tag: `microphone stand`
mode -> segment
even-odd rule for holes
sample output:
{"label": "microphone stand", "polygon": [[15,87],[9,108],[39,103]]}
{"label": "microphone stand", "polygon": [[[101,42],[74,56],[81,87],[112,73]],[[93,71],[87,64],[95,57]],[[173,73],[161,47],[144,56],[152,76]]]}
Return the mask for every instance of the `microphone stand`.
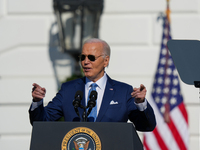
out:
{"label": "microphone stand", "polygon": [[87,115],[86,110],[88,107],[88,106],[85,107],[81,105],[80,108],[84,109],[83,116],[82,114],[83,122],[87,122],[87,116],[86,113]]}
{"label": "microphone stand", "polygon": [[[86,122],[87,122],[87,119],[89,115],[91,112],[91,111],[88,113],[87,108],[89,108],[89,106],[84,107],[83,105],[80,105],[80,109],[81,107],[84,111],[82,115],[83,120],[81,121]],[[92,109],[91,110],[93,109],[93,106]]]}

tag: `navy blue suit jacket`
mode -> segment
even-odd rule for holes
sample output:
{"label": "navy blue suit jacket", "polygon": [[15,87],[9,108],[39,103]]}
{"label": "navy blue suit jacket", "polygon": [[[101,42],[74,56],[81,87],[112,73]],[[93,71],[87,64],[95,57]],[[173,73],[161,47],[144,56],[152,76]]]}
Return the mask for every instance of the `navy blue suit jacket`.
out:
{"label": "navy blue suit jacket", "polygon": [[[136,106],[134,102],[134,98],[131,97],[131,93],[133,90],[132,86],[118,81],[112,80],[108,75],[108,78],[103,98],[101,106],[97,117],[96,122],[126,122],[129,120],[134,123],[136,129],[140,131],[151,131],[155,128],[156,124],[154,113],[152,108],[147,101],[147,108],[143,111],[139,111]],[[72,102],[74,99],[75,93],[80,89],[83,93],[82,105],[85,106],[85,77],[78,79],[64,83],[59,91],[53,99],[53,100],[49,102],[47,106],[45,107],[41,105],[33,111],[29,111],[30,120],[31,124],[35,121],[57,121],[60,117],[64,116],[65,121],[80,121],[80,120],[75,111]],[[79,113],[83,115],[83,109],[79,108]],[[110,104],[111,100],[117,103],[115,104]]]}

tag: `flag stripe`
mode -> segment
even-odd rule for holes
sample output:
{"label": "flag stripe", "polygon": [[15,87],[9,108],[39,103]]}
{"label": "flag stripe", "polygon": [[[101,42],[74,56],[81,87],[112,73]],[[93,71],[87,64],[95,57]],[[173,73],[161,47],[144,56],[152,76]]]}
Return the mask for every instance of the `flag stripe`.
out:
{"label": "flag stripe", "polygon": [[184,143],[178,131],[171,118],[170,119],[170,123],[168,123],[169,128],[171,129],[172,133],[175,138],[176,141],[178,145],[181,150],[186,150],[185,144]]}
{"label": "flag stripe", "polygon": [[155,136],[153,133],[154,132],[149,132],[145,133],[144,139],[145,138],[146,138],[146,142],[145,149],[146,147],[147,144],[147,147],[151,150],[161,150],[161,148],[159,146]]}
{"label": "flag stripe", "polygon": [[172,113],[171,118],[173,120],[174,126],[175,124],[177,131],[178,129],[178,132],[180,135],[184,143],[185,147],[186,147],[188,148],[187,142],[188,144],[189,142],[189,137],[184,135],[186,135],[186,132],[188,136],[189,134],[188,127],[188,123],[187,125],[185,118],[184,120],[184,116],[183,116],[181,111],[179,110],[181,109],[174,109],[173,111],[172,109],[171,115]]}
{"label": "flag stripe", "polygon": [[182,103],[178,106],[179,108],[182,113],[182,116],[183,114],[185,121],[186,119],[187,125],[188,123],[188,117],[186,109],[183,103]]}
{"label": "flag stripe", "polygon": [[[161,138],[164,140],[165,144],[168,148],[169,149],[177,150],[178,148],[178,146],[171,132],[171,131],[168,126],[164,121],[164,120],[157,107],[153,101],[152,97],[150,97],[149,100],[148,100],[152,107],[156,116],[156,120],[157,124],[156,129],[157,129],[159,133]],[[153,132],[150,132],[150,134],[154,134],[154,130]],[[157,150],[155,147],[154,149],[150,149],[153,150]],[[150,142],[149,148],[150,146],[151,145],[152,145]],[[155,140],[157,140],[156,138],[155,136]],[[146,133],[145,134],[146,136]],[[148,141],[148,138],[147,139]]]}
{"label": "flag stripe", "polygon": [[159,145],[162,150],[168,150],[168,149],[160,135],[158,131],[157,132],[157,128],[155,128],[153,132],[156,138],[156,140],[157,140]]}
{"label": "flag stripe", "polygon": [[150,148],[149,148],[147,143],[146,142],[146,137],[144,137],[144,142],[143,143],[146,150],[150,150]]}

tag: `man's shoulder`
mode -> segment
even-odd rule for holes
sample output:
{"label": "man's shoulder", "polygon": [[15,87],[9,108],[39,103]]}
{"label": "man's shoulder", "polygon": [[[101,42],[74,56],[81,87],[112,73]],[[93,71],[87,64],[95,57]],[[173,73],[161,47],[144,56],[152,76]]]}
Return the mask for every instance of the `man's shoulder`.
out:
{"label": "man's shoulder", "polygon": [[109,80],[111,81],[113,85],[125,87],[132,87],[130,84],[120,81],[112,79]]}

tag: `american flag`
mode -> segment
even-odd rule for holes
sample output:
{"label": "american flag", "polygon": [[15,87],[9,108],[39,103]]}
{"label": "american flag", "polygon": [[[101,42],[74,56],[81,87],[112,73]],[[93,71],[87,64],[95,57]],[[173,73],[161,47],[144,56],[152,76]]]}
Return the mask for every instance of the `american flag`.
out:
{"label": "american flag", "polygon": [[187,150],[189,147],[189,138],[188,119],[187,112],[184,105],[179,83],[179,80],[176,69],[172,60],[172,58],[167,47],[167,41],[171,39],[170,29],[169,14],[169,4],[167,10],[167,16],[163,17],[164,21],[163,26],[163,33],[159,61],[154,81],[153,88],[149,101],[154,110],[156,117],[157,125],[154,131],[144,133],[144,137],[143,142],[145,150]]}

